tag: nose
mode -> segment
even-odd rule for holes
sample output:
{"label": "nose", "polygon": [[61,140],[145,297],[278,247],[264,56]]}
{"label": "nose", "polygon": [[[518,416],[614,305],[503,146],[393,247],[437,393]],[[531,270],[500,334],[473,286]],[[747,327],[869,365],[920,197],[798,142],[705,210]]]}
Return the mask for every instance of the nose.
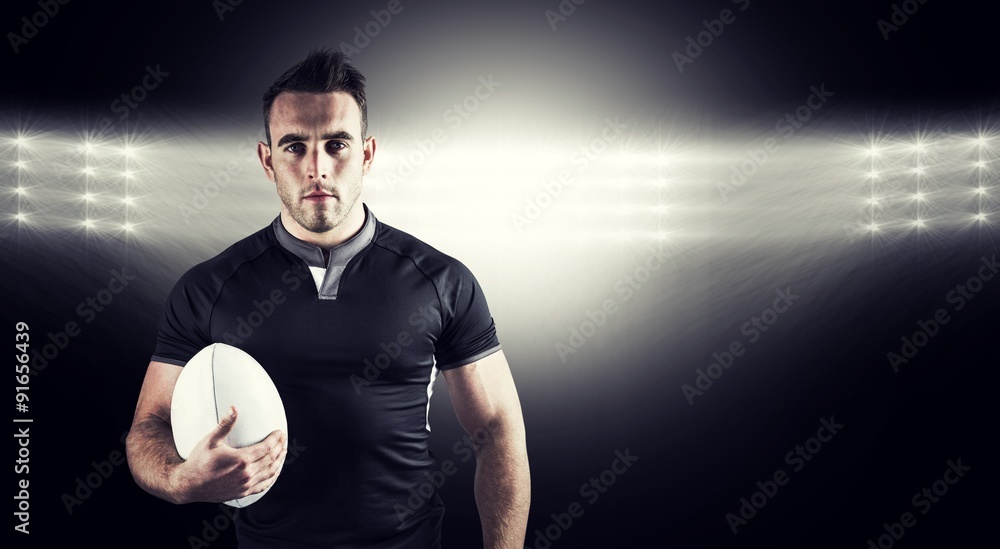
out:
{"label": "nose", "polygon": [[316,149],[311,153],[307,168],[307,176],[310,181],[324,181],[330,179],[332,168],[332,159],[320,149]]}

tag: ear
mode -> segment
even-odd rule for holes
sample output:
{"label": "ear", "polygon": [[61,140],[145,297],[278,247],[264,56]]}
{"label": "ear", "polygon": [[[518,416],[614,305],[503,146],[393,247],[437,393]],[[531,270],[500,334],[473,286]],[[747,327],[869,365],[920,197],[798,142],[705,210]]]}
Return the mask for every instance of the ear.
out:
{"label": "ear", "polygon": [[257,145],[257,154],[266,176],[272,183],[276,182],[272,160],[271,149],[269,145],[261,141]]}
{"label": "ear", "polygon": [[376,149],[376,142],[374,136],[369,136],[365,139],[364,146],[364,155],[363,168],[362,172],[364,176],[369,173],[371,165],[373,161]]}

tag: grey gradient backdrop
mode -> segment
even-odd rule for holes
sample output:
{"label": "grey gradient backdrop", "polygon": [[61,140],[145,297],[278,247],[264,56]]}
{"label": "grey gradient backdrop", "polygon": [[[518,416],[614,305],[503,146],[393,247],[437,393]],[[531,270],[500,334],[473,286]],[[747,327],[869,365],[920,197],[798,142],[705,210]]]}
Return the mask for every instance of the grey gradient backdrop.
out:
{"label": "grey gradient backdrop", "polygon": [[[866,547],[909,511],[917,518],[898,541],[883,537],[882,547],[962,546],[991,536],[996,497],[995,398],[998,283],[991,271],[1000,236],[1000,134],[993,74],[995,13],[974,2],[707,2],[402,2],[385,25],[373,21],[390,3],[243,2],[221,12],[208,0],[159,7],[136,3],[66,3],[23,43],[8,37],[0,99],[0,237],[6,329],[27,321],[36,349],[61,338],[31,380],[31,536],[14,535],[18,548],[91,540],[113,547],[235,546],[232,528],[214,505],[171,506],[138,490],[124,465],[117,465],[166,294],[182,272],[274,219],[278,203],[251,150],[261,133],[260,95],[269,82],[313,47],[354,44],[353,59],[369,81],[370,127],[380,146],[363,198],[381,218],[469,264],[483,284],[520,391],[527,425],[533,492],[528,547]],[[444,485],[446,547],[476,547],[480,532],[472,494],[473,467],[454,446],[463,438],[441,380],[431,406],[434,453],[460,465]],[[929,508],[913,497],[960,458],[971,469]],[[734,532],[728,521],[780,468],[789,479]],[[15,34],[42,9],[36,1],[6,3],[1,28]],[[91,304],[117,272],[136,277],[99,310]],[[832,439],[794,456],[830,417],[844,427]],[[919,331],[923,345],[895,372],[888,357]],[[707,27],[717,32],[680,71],[675,60]],[[618,451],[639,458],[627,471],[608,474]],[[584,513],[567,525],[564,515],[575,502]],[[224,528],[217,539],[204,539],[212,521]],[[896,30],[879,30],[898,7]],[[941,309],[948,322],[924,329]],[[687,398],[682,386],[700,387],[704,393]],[[134,94],[134,107],[123,108],[122,93]],[[76,321],[80,335],[59,335]],[[67,509],[65,494],[84,499]]]}

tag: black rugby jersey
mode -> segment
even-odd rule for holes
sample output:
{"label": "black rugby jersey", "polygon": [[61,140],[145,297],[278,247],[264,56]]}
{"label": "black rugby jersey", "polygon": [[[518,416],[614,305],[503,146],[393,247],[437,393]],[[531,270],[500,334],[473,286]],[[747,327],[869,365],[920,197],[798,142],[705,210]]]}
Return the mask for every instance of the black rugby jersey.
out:
{"label": "black rugby jersey", "polygon": [[263,498],[238,513],[237,534],[241,548],[314,547],[438,548],[444,507],[436,493],[429,493],[426,474],[436,466],[428,448],[428,409],[435,372],[472,363],[501,349],[480,284],[463,264],[411,236],[382,223],[365,206],[366,220],[360,233],[331,251],[325,263],[321,249],[294,238],[279,220],[186,272],[171,292],[160,323],[153,360],[182,366],[203,347],[219,341],[245,350],[265,368],[281,395],[288,421],[289,455],[277,482]]}

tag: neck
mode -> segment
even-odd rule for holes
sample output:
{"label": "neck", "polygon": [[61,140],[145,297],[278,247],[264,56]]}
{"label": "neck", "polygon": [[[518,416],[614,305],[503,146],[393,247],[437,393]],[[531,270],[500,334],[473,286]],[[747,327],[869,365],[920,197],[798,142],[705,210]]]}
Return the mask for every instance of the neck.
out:
{"label": "neck", "polygon": [[309,231],[299,225],[283,206],[280,215],[282,224],[291,235],[302,241],[324,249],[324,256],[326,251],[343,243],[359,233],[364,225],[365,217],[364,209],[359,201],[340,225],[322,233],[317,233]]}

